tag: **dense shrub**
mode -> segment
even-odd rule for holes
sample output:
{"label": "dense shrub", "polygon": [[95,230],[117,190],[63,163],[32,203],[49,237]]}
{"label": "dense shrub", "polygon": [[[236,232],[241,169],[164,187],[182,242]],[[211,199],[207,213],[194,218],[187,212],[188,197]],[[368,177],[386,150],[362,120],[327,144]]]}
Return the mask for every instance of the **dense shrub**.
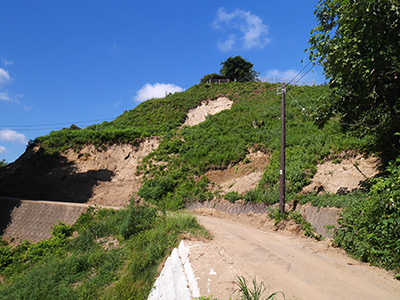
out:
{"label": "dense shrub", "polygon": [[152,208],[145,204],[140,205],[139,202],[131,201],[127,211],[127,215],[121,224],[119,232],[125,238],[123,239],[128,239],[129,237],[142,231],[147,230],[157,217],[157,208]]}
{"label": "dense shrub", "polygon": [[224,198],[229,201],[234,202],[238,200],[242,199],[242,198],[238,192],[234,191],[230,192],[229,192],[224,195]]}
{"label": "dense shrub", "polygon": [[158,177],[148,180],[143,184],[138,193],[144,200],[149,201],[154,203],[158,203],[169,193],[174,191],[175,184],[174,180],[170,177],[163,176],[165,177]]}
{"label": "dense shrub", "polygon": [[376,179],[369,193],[366,198],[359,198],[349,204],[344,210],[339,221],[340,227],[335,233],[335,241],[345,250],[363,261],[382,266],[388,269],[395,269],[400,272],[400,184],[399,180],[400,176],[400,156],[395,162],[390,163],[387,170],[389,176]]}

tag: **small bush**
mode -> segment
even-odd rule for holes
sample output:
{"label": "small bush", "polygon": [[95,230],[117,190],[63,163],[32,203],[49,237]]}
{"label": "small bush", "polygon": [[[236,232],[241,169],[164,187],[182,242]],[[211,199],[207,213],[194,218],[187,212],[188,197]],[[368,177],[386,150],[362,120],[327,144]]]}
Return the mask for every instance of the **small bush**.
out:
{"label": "small bush", "polygon": [[169,177],[159,177],[152,179],[148,180],[143,184],[138,193],[144,200],[149,201],[154,203],[158,203],[169,193],[173,192],[175,187],[175,183],[173,179]]}
{"label": "small bush", "polygon": [[52,236],[55,237],[64,238],[72,236],[73,230],[72,226],[66,224],[60,221],[58,221],[58,224],[52,226]]}
{"label": "small bush", "polygon": [[135,201],[131,201],[128,208],[128,212],[126,217],[123,221],[120,227],[120,233],[124,239],[128,239],[131,236],[148,229],[157,217],[157,208],[152,208],[145,204],[141,205]]}
{"label": "small bush", "polygon": [[307,221],[305,219],[299,212],[295,211],[286,212],[282,215],[279,208],[272,208],[269,213],[268,216],[275,221],[275,226],[277,226],[280,222],[284,220],[288,221],[291,220],[295,221],[296,224],[299,224],[304,231],[304,234],[309,237],[315,238],[315,239],[319,240],[323,237],[320,235],[315,233],[315,228]]}
{"label": "small bush", "polygon": [[242,199],[242,198],[238,192],[234,191],[230,192],[229,192],[224,195],[224,199],[225,199],[231,202],[235,202],[236,201]]}

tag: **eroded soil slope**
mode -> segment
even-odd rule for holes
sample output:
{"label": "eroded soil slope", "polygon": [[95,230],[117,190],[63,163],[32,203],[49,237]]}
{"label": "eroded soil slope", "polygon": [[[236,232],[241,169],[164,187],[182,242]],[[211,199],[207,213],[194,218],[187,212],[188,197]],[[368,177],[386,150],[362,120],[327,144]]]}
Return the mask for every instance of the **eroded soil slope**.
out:
{"label": "eroded soil slope", "polygon": [[317,171],[314,176],[310,185],[304,188],[302,192],[305,193],[316,192],[343,193],[352,191],[359,188],[365,180],[376,176],[379,172],[380,161],[378,157],[374,156],[365,156],[354,151],[348,151],[341,153],[335,160],[327,160],[317,165]]}
{"label": "eroded soil slope", "polygon": [[154,137],[135,141],[134,145],[128,144],[104,146],[101,150],[90,144],[79,151],[69,150],[57,156],[41,156],[37,153],[38,149],[29,149],[15,162],[0,170],[0,191],[3,196],[25,197],[29,199],[66,201],[112,206],[124,206],[128,204],[131,194],[139,189],[141,185],[140,176],[136,175],[136,169],[141,160],[152,151],[157,148],[160,142],[160,138]]}
{"label": "eroded soil slope", "polygon": [[215,100],[211,101],[203,101],[201,105],[191,110],[187,114],[187,118],[183,125],[192,126],[196,125],[206,120],[207,115],[213,115],[218,113],[224,110],[232,108],[233,101],[226,97],[220,97]]}
{"label": "eroded soil slope", "polygon": [[223,170],[211,170],[205,173],[205,174],[212,182],[216,184],[217,188],[221,190],[225,193],[235,191],[242,194],[255,188],[262,177],[265,168],[269,162],[270,154],[265,150],[261,150],[253,148],[243,161],[229,167]]}

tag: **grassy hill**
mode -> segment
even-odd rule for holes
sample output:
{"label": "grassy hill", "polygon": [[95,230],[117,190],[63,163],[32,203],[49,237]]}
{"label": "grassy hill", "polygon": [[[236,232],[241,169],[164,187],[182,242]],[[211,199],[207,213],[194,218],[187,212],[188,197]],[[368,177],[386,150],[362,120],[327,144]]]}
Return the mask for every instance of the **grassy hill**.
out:
{"label": "grassy hill", "polygon": [[[269,204],[278,202],[280,135],[280,96],[276,96],[276,84],[251,82],[249,83],[207,84],[196,85],[184,92],[146,101],[110,122],[105,122],[82,129],[73,126],[35,139],[31,146],[40,146],[38,157],[55,156],[69,148],[78,150],[87,144],[93,144],[100,149],[106,144],[133,143],[142,137],[161,136],[162,141],[158,149],[145,158],[137,171],[143,175],[143,184],[138,195],[156,208],[131,206],[118,212],[106,210],[91,211],[84,215],[73,228],[63,225],[56,226],[53,239],[32,245],[26,244],[15,248],[5,245],[0,247],[0,273],[3,282],[0,286],[0,299],[28,298],[45,299],[47,295],[56,295],[58,299],[96,299],[121,298],[145,299],[154,279],[158,265],[171,248],[175,246],[184,232],[204,235],[195,220],[186,216],[170,217],[157,211],[182,209],[189,201],[204,201],[222,195],[211,188],[212,183],[204,174],[210,170],[221,170],[239,162],[246,163],[246,156],[252,148],[261,149],[271,156],[257,187],[241,195],[237,194],[232,198]],[[316,170],[317,163],[327,157],[333,160],[342,150],[353,149],[368,152],[374,141],[367,135],[362,140],[343,131],[338,119],[333,119],[322,130],[313,125],[313,113],[319,98],[330,94],[327,86],[289,86],[287,94],[286,165],[287,185],[287,200],[298,199],[324,205],[346,207],[342,227],[336,234],[336,242],[345,249],[362,260],[400,271],[400,238],[398,162],[390,165],[387,176],[373,182],[371,190],[343,195],[297,195],[299,191],[309,183]],[[233,101],[232,108],[207,117],[205,121],[192,127],[182,126],[189,110],[199,106],[204,100],[214,100],[223,95]],[[77,231],[77,237],[69,239],[73,231]],[[106,251],[105,244],[116,245]],[[253,121],[260,126],[253,127]]]}
{"label": "grassy hill", "polygon": [[[207,189],[209,182],[203,175],[208,169],[223,169],[229,165],[243,160],[251,147],[260,147],[272,154],[270,164],[266,169],[257,189],[241,196],[250,201],[273,203],[277,202],[277,185],[279,178],[280,114],[280,97],[276,95],[276,84],[252,82],[250,83],[206,84],[196,85],[184,92],[171,95],[161,99],[149,100],[126,112],[111,122],[105,122],[82,129],[71,126],[71,128],[53,132],[46,136],[37,138],[34,143],[50,154],[57,153],[71,147],[78,149],[87,143],[92,143],[100,147],[105,144],[122,143],[132,143],[137,138],[152,136],[162,136],[163,140],[159,148],[145,159],[141,169],[145,176],[144,185],[139,193],[144,199],[158,203],[167,209],[175,209],[183,207],[186,202],[190,201],[210,199],[214,196]],[[316,169],[317,162],[327,156],[340,152],[345,149],[368,149],[368,138],[361,140],[344,133],[337,121],[333,121],[321,131],[313,124],[312,113],[318,99],[328,94],[330,90],[325,86],[289,86],[287,98],[287,127],[286,131],[287,147],[287,184],[289,199],[307,185]],[[184,121],[189,110],[198,106],[205,100],[213,100],[224,95],[233,101],[232,109],[208,117],[206,121],[196,126],[179,128]],[[253,121],[264,124],[257,129],[252,126]],[[153,162],[164,161],[161,165]],[[203,178],[198,181],[193,178]]]}

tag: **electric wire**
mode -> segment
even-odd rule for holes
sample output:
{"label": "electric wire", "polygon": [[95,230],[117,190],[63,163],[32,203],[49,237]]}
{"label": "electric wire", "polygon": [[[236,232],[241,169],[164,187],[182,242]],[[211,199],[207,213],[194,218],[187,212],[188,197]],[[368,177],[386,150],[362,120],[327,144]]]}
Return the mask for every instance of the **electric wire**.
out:
{"label": "electric wire", "polygon": [[[311,61],[309,62],[308,62],[306,66],[301,69],[287,84],[284,85],[286,86],[290,85],[304,70],[305,69],[313,62]],[[302,78],[305,76],[302,76],[297,82]]]}
{"label": "electric wire", "polygon": [[305,73],[304,73],[302,77],[299,77],[301,78],[296,81],[297,82],[298,82],[303,78],[312,70],[313,70],[314,66],[313,66]]}
{"label": "electric wire", "polygon": [[288,91],[287,93],[295,102],[301,109],[303,111],[307,110],[299,103],[297,99],[295,99]]}
{"label": "electric wire", "polygon": [[6,125],[0,124],[0,127],[11,127],[15,128],[24,127],[31,127],[50,126],[65,125],[74,124],[87,123],[103,121],[113,120],[113,118],[106,118],[104,119],[100,119],[83,121],[67,122],[61,123],[57,123],[39,124],[32,124],[18,125],[20,124],[14,125]]}

